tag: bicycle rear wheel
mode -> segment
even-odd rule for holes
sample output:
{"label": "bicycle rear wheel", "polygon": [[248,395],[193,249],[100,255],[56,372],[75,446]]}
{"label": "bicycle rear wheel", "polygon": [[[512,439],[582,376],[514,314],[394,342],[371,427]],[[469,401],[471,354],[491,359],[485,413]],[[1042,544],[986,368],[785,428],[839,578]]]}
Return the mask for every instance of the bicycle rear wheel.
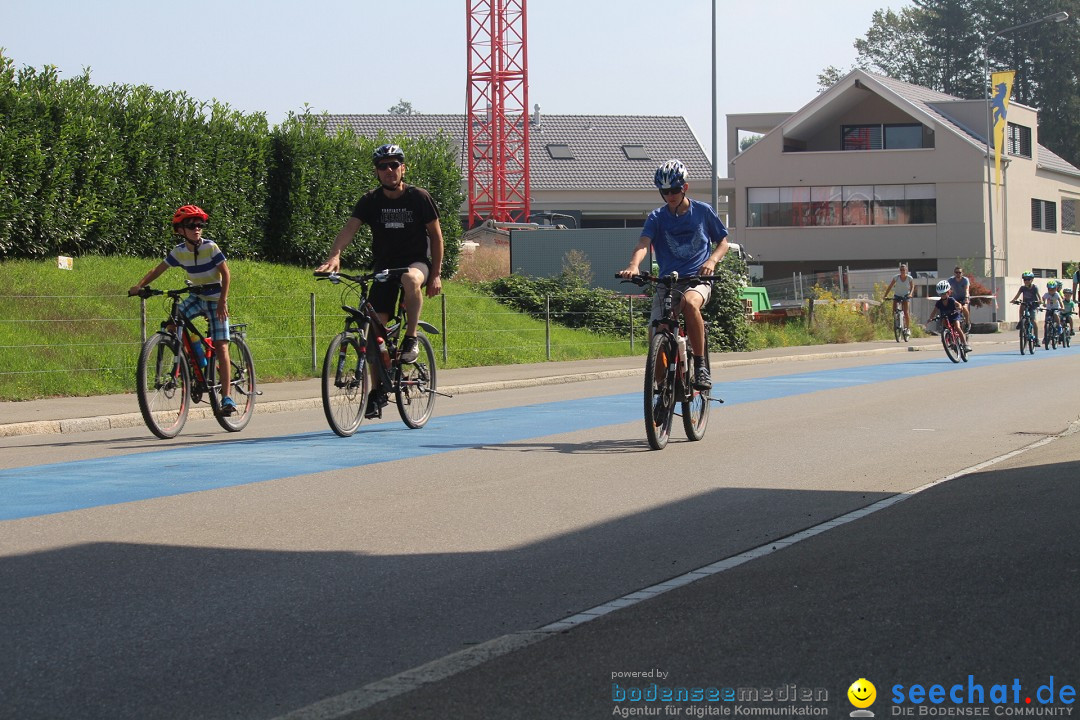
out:
{"label": "bicycle rear wheel", "polygon": [[324,414],[332,430],[341,437],[349,437],[355,432],[363,420],[370,384],[366,364],[366,359],[360,337],[342,332],[333,338],[325,355],[322,373],[322,394]]}
{"label": "bicycle rear wheel", "polygon": [[144,421],[153,434],[162,439],[171,439],[179,433],[185,424],[190,406],[191,384],[191,372],[186,358],[180,350],[180,343],[175,337],[162,333],[155,333],[146,340],[141,350],[137,368],[137,393],[140,410]]}
{"label": "bicycle rear wheel", "polygon": [[957,337],[951,327],[946,326],[943,330],[941,336],[941,340],[946,354],[953,363],[960,363],[960,351]]}
{"label": "bicycle rear wheel", "polygon": [[[690,370],[688,381],[691,385],[691,400],[683,401],[681,409],[683,426],[689,440],[694,441],[701,440],[704,436],[708,421],[710,408],[710,402],[709,397],[712,391],[700,391],[692,387],[693,377],[693,370]],[[706,346],[704,361],[704,365],[711,370],[708,350]]]}
{"label": "bicycle rear wheel", "polygon": [[400,416],[405,424],[412,429],[418,429],[424,426],[432,414],[436,398],[436,372],[434,352],[429,339],[422,333],[418,333],[419,353],[417,359],[411,363],[399,363],[396,373],[396,400]]}
{"label": "bicycle rear wheel", "polygon": [[646,433],[650,447],[655,450],[662,450],[668,442],[674,415],[675,395],[673,384],[669,382],[669,363],[675,362],[677,350],[674,339],[665,333],[658,333],[653,336],[646,362],[644,390],[644,410]]}
{"label": "bicycle rear wheel", "polygon": [[208,396],[217,421],[221,427],[230,432],[237,432],[243,429],[250,421],[253,414],[256,396],[255,387],[255,374],[252,356],[245,342],[240,337],[234,337],[230,342],[230,394],[236,406],[235,413],[227,416],[221,414],[221,392],[216,380],[217,368],[216,359],[208,365],[209,384],[211,388]]}

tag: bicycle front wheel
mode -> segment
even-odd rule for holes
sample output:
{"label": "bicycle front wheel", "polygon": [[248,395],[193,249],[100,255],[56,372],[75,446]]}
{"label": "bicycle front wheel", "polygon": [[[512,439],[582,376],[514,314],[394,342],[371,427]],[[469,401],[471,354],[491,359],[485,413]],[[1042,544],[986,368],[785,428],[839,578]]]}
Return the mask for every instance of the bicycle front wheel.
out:
{"label": "bicycle front wheel", "polygon": [[1031,332],[1030,327],[1030,322],[1027,317],[1023,317],[1020,322],[1019,327],[1020,353],[1024,355],[1027,349],[1032,346],[1029,344]]}
{"label": "bicycle front wheel", "polygon": [[250,421],[253,414],[256,396],[255,385],[255,374],[252,356],[245,342],[236,336],[229,342],[230,365],[229,392],[236,406],[234,413],[228,416],[221,414],[221,389],[214,379],[217,371],[216,357],[212,365],[208,364],[211,379],[209,397],[210,403],[218,423],[227,431],[237,432],[243,429]]}
{"label": "bicycle front wheel", "polygon": [[411,363],[399,363],[396,374],[396,400],[400,416],[405,424],[412,429],[418,429],[424,426],[432,414],[436,398],[436,372],[434,352],[429,339],[422,333],[418,333],[419,353],[417,359]]}
{"label": "bicycle front wheel", "polygon": [[369,381],[364,350],[357,336],[342,332],[331,341],[325,356],[322,372],[322,394],[324,414],[332,430],[340,436],[347,437],[354,434],[364,418],[365,406],[369,392]]}
{"label": "bicycle front wheel", "polygon": [[646,433],[650,447],[655,450],[662,450],[668,442],[674,415],[675,395],[673,383],[669,381],[669,364],[676,361],[676,345],[674,339],[665,333],[658,333],[653,336],[646,362],[644,389],[644,410]]}
{"label": "bicycle front wheel", "polygon": [[941,340],[946,354],[953,363],[960,363],[960,351],[957,337],[951,328],[945,328],[941,335]]}
{"label": "bicycle front wheel", "polygon": [[180,432],[186,421],[190,405],[191,383],[191,372],[187,361],[180,349],[180,343],[175,337],[162,333],[155,333],[146,340],[141,350],[137,368],[137,393],[140,410],[144,421],[153,434],[162,439],[171,439]]}
{"label": "bicycle front wheel", "polygon": [[[708,421],[710,406],[710,391],[700,391],[692,386],[693,376],[691,371],[688,380],[691,385],[691,400],[683,401],[681,409],[684,429],[689,440],[696,441],[703,439]],[[706,347],[704,359],[705,367],[710,369],[708,348]]]}
{"label": "bicycle front wheel", "polygon": [[894,311],[894,335],[896,342],[900,342],[903,336],[902,314],[896,313]]}

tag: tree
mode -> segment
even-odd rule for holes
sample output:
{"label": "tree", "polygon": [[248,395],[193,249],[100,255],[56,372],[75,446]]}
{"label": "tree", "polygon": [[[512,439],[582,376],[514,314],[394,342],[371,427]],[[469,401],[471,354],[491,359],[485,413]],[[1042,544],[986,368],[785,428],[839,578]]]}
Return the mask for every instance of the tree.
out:
{"label": "tree", "polygon": [[748,135],[740,139],[739,144],[739,149],[741,153],[750,147],[763,137],[763,135],[757,134],[755,135]]}
{"label": "tree", "polygon": [[[1080,55],[1074,50],[1080,43],[1080,0],[915,0],[898,12],[886,9],[875,11],[868,33],[854,42],[858,55],[854,66],[962,98],[974,99],[983,98],[989,81],[984,72],[984,42],[991,70],[1007,68],[1017,70],[1013,101],[1040,109],[1040,141],[1073,164],[1080,166],[1080,87],[1076,79],[1080,74]],[[1041,24],[996,37],[994,32],[1028,22],[1063,9],[1070,13],[1069,22]],[[842,73],[832,65],[819,74],[819,85],[824,89],[835,83]]]}
{"label": "tree", "polygon": [[411,103],[403,99],[399,99],[399,102],[388,109],[388,113],[394,115],[412,115],[419,114],[414,109]]}

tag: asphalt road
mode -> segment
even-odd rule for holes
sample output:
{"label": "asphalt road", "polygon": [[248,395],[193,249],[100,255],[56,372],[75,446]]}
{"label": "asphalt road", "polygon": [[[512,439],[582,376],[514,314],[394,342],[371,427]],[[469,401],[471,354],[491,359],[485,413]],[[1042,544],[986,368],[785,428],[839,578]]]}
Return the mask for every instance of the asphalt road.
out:
{"label": "asphalt road", "polygon": [[1080,389],[1068,381],[1078,350],[1019,357],[1015,352],[976,354],[968,365],[953,366],[940,352],[731,368],[718,389],[728,402],[716,408],[705,440],[650,453],[644,443],[637,378],[484,393],[443,402],[431,426],[412,432],[393,419],[365,426],[351,439],[333,437],[317,409],[257,417],[239,440],[196,421],[167,451],[136,429],[5,439],[0,544],[0,718],[600,717],[635,709],[687,716],[741,706],[776,714],[776,701],[651,703],[631,699],[635,690],[669,686],[810,689],[816,715],[850,713],[846,687],[863,676],[878,685],[877,717],[919,710],[913,702],[893,702],[894,685],[957,683],[971,675],[988,688],[1016,680],[1038,710],[1071,709],[1064,701],[1042,706],[1035,692],[1054,675],[1056,692],[1080,682],[1075,653],[1078,585],[1076,435],[1071,435]]}

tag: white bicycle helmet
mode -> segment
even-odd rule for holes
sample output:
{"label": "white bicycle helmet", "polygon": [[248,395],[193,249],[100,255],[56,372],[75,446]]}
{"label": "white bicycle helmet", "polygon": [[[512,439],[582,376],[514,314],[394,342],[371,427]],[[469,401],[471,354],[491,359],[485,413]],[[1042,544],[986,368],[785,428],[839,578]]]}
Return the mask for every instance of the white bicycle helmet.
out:
{"label": "white bicycle helmet", "polygon": [[942,280],[937,283],[936,288],[939,295],[943,295],[951,290],[951,286],[948,280]]}
{"label": "white bicycle helmet", "polygon": [[657,169],[654,178],[654,183],[658,189],[663,189],[678,188],[687,183],[687,172],[686,168],[682,162],[676,159],[671,159]]}

